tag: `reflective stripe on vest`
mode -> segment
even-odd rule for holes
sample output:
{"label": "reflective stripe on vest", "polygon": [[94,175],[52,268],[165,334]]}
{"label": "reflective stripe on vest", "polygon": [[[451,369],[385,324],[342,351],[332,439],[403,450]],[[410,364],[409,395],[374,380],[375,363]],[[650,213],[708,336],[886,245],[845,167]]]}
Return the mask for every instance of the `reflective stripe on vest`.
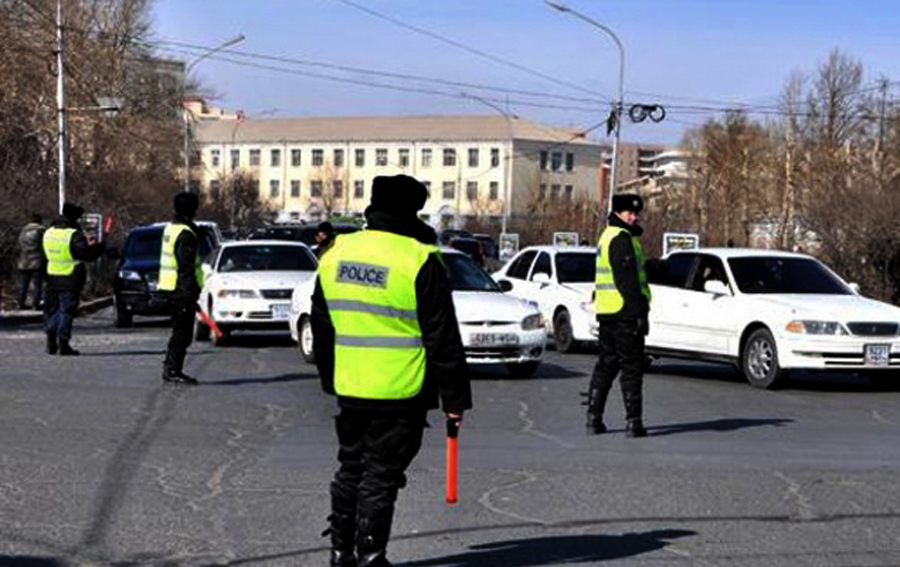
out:
{"label": "reflective stripe on vest", "polygon": [[71,228],[59,228],[51,227],[45,231],[42,242],[44,251],[47,258],[47,274],[50,276],[69,276],[73,274],[77,265],[81,263],[81,260],[76,260],[72,257],[70,244],[72,237],[77,231]]}
{"label": "reflective stripe on vest", "polygon": [[[191,228],[187,225],[179,223],[167,223],[163,231],[160,260],[160,268],[158,286],[159,291],[174,291],[177,286],[178,267],[175,252],[175,245],[181,232],[186,230],[194,234]],[[195,274],[199,286],[203,287],[203,276],[199,254],[199,242],[195,262]]]}
{"label": "reflective stripe on vest", "polygon": [[645,256],[639,240],[631,236],[629,231],[620,227],[608,226],[602,234],[598,246],[595,286],[595,310],[596,314],[610,315],[618,313],[624,306],[624,299],[616,286],[609,256],[609,249],[612,239],[622,233],[628,234],[634,249],[641,291],[646,297],[649,305],[651,298],[651,294],[647,278],[645,266]]}
{"label": "reflective stripe on vest", "polygon": [[420,270],[431,254],[437,251],[436,247],[422,244],[413,239],[382,231],[366,230],[342,235],[320,260],[319,279],[335,331],[334,387],[338,395],[366,399],[408,399],[419,393],[424,382],[425,368],[425,352],[418,320],[415,281]]}

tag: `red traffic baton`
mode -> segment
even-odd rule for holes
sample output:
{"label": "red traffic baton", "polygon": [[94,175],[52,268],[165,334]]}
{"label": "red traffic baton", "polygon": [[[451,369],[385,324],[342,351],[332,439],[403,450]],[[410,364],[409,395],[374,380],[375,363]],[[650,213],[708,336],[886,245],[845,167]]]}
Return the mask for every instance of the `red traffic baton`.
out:
{"label": "red traffic baton", "polygon": [[214,320],[201,308],[199,311],[198,316],[200,322],[206,325],[210,328],[214,335],[217,340],[222,339],[223,333]]}
{"label": "red traffic baton", "polygon": [[456,504],[458,500],[458,437],[460,426],[460,418],[449,418],[446,420],[447,436],[446,475],[446,483],[445,500],[448,505]]}

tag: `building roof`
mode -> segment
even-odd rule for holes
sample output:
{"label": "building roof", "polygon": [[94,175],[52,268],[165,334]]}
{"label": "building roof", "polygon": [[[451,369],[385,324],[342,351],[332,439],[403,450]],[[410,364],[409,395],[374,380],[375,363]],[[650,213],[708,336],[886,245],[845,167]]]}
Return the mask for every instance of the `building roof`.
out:
{"label": "building roof", "polygon": [[244,143],[301,142],[393,142],[432,141],[439,142],[494,140],[516,139],[598,146],[575,130],[544,126],[518,118],[508,118],[497,115],[464,115],[452,116],[432,115],[426,116],[334,117],[272,118],[222,121],[202,121],[196,124],[196,139],[202,143]]}

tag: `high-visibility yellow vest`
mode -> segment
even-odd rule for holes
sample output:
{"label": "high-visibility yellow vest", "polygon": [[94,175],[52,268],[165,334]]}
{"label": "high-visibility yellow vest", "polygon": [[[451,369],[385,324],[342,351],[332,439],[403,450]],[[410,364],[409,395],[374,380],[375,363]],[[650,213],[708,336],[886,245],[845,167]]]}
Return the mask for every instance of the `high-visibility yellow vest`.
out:
{"label": "high-visibility yellow vest", "polygon": [[45,231],[42,242],[44,251],[48,261],[47,268],[47,274],[50,276],[69,276],[73,274],[77,265],[83,262],[72,257],[70,245],[72,237],[77,231],[71,228],[61,228],[51,227]]}
{"label": "high-visibility yellow vest", "polygon": [[612,315],[617,313],[624,307],[624,298],[617,288],[615,282],[610,261],[609,249],[612,239],[622,233],[628,234],[634,248],[641,291],[646,296],[648,305],[652,300],[645,267],[646,258],[639,240],[631,236],[629,231],[621,227],[607,226],[602,234],[598,244],[598,251],[596,267],[595,292],[595,313],[603,315]]}
{"label": "high-visibility yellow vest", "polygon": [[339,237],[321,259],[318,271],[320,283],[335,331],[334,384],[337,395],[367,399],[397,400],[411,398],[420,392],[424,382],[426,359],[418,320],[415,279],[430,254],[437,251],[437,247],[423,244],[414,239],[383,231],[365,230]]}
{"label": "high-visibility yellow vest", "polygon": [[[191,228],[187,225],[179,223],[167,223],[163,232],[160,261],[160,269],[158,287],[159,291],[175,291],[177,284],[177,272],[178,270],[177,259],[175,255],[175,245],[179,236],[182,231],[186,230],[194,234]],[[198,243],[198,251],[195,258],[195,273],[197,280],[199,286],[203,287],[203,273],[201,267],[201,260],[199,254],[199,241]]]}

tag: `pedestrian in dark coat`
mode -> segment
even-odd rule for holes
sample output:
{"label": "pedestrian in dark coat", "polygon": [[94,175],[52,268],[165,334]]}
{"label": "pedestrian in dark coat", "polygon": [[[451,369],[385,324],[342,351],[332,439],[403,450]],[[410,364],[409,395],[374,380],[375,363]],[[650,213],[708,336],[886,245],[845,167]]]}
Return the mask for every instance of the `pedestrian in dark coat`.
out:
{"label": "pedestrian in dark coat", "polygon": [[41,308],[41,301],[43,293],[43,273],[45,269],[42,240],[45,228],[42,224],[42,218],[40,214],[32,213],[30,222],[23,227],[18,237],[19,255],[17,266],[20,276],[20,284],[17,304],[19,309],[23,310],[27,308],[26,302],[30,286],[34,284],[33,298],[31,308],[37,310]]}

